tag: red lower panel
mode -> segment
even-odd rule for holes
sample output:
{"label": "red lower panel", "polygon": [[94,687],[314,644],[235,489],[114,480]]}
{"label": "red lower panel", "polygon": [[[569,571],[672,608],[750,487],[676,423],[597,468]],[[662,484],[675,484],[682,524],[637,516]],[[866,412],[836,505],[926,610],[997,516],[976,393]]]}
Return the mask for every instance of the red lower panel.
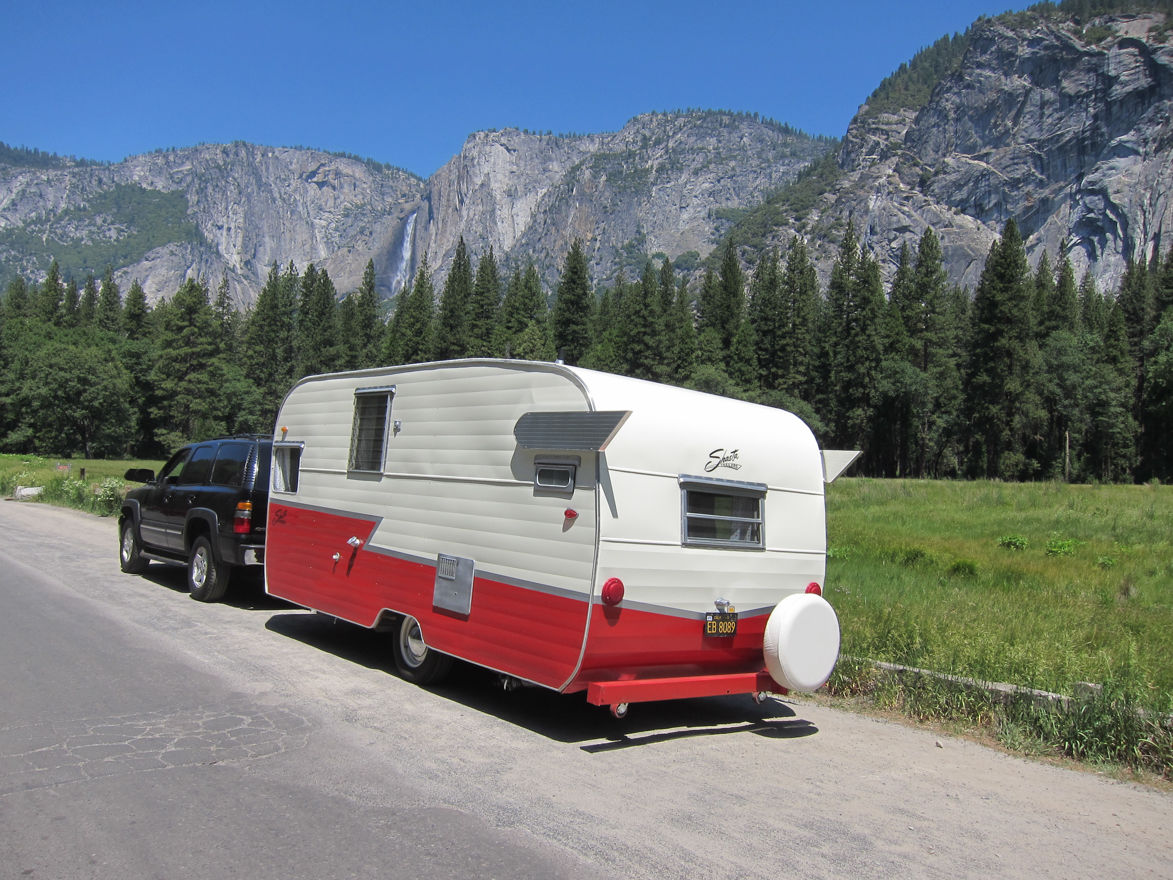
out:
{"label": "red lower panel", "polygon": [[[575,681],[567,690],[581,690],[591,683],[765,672],[762,649],[767,614],[739,618],[737,634],[732,637],[706,637],[703,633],[703,621],[696,618],[670,616],[621,606],[609,607],[595,606],[590,623],[586,655]],[[752,687],[743,692],[763,689]]]}
{"label": "red lower panel", "polygon": [[[426,642],[439,651],[558,690],[573,676],[565,691],[582,691],[591,683],[628,682],[762,673],[762,641],[767,615],[739,619],[737,635],[731,638],[705,638],[701,620],[627,608],[595,605],[590,616],[587,650],[576,675],[587,619],[589,585],[584,584],[581,600],[514,586],[482,577],[475,578],[471,613],[466,617],[433,608],[436,565],[399,559],[365,545],[377,521],[270,502],[266,562],[267,590],[274,596],[369,628],[377,624],[383,610],[412,615],[420,622]],[[662,684],[641,686],[644,697],[625,697],[622,702],[667,698]],[[739,691],[719,690],[694,696],[770,689],[748,679],[738,681]],[[358,549],[347,542],[352,537],[364,542]],[[727,687],[713,683],[681,687]]]}
{"label": "red lower panel", "polygon": [[[468,618],[433,608],[436,565],[396,558],[364,545],[377,523],[373,520],[271,503],[267,541],[266,589],[273,595],[369,628],[378,623],[383,609],[410,615],[419,620],[426,642],[439,651],[553,688],[560,688],[572,675],[580,655],[588,607],[585,590],[581,601],[477,577],[474,583],[472,609]],[[354,536],[365,543],[357,549],[346,543]]]}

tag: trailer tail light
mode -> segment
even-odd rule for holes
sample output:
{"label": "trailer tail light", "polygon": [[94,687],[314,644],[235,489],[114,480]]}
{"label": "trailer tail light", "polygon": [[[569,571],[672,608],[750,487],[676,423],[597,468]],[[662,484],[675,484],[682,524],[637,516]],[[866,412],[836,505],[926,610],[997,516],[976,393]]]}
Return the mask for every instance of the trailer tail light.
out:
{"label": "trailer tail light", "polygon": [[250,532],[252,523],[252,510],[253,506],[251,502],[239,502],[234,513],[233,522],[233,531],[237,534],[247,534]]}
{"label": "trailer tail light", "polygon": [[817,595],[821,596],[821,586],[816,582],[812,582],[807,585],[804,593]]}
{"label": "trailer tail light", "polygon": [[623,599],[625,590],[623,582],[619,578],[613,577],[607,580],[603,585],[601,593],[601,597],[604,604],[610,606],[618,605]]}

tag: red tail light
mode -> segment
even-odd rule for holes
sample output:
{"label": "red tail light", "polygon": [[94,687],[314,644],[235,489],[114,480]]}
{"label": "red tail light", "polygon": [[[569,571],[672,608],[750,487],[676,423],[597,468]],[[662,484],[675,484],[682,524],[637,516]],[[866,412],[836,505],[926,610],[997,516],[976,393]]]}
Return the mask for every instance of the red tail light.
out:
{"label": "red tail light", "polygon": [[808,594],[821,595],[821,586],[816,582],[810,582],[806,588],[805,592]]}
{"label": "red tail light", "polygon": [[239,502],[234,513],[233,524],[233,532],[239,534],[246,534],[250,532],[252,523],[252,508],[253,506],[251,502]]}
{"label": "red tail light", "polygon": [[609,606],[617,605],[623,599],[625,590],[623,582],[619,578],[611,577],[602,585],[601,596],[603,603]]}

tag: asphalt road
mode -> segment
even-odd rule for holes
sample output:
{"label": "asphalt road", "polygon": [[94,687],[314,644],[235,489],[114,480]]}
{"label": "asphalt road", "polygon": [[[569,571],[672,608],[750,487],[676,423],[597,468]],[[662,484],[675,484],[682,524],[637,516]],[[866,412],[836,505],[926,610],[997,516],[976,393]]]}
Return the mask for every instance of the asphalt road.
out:
{"label": "asphalt road", "polygon": [[429,691],[404,683],[393,674],[388,639],[266,598],[258,586],[238,591],[225,604],[203,605],[186,596],[182,569],[153,565],[145,577],[123,575],[117,567],[115,522],[40,505],[2,502],[0,517],[0,878],[224,878],[507,877],[764,878],[797,877],[1172,877],[1173,873],[1173,796],[1094,775],[1017,759],[969,743],[799,700],[756,705],[746,697],[636,705],[622,722],[576,698],[530,689],[506,693],[486,674],[468,667],[444,687]]}

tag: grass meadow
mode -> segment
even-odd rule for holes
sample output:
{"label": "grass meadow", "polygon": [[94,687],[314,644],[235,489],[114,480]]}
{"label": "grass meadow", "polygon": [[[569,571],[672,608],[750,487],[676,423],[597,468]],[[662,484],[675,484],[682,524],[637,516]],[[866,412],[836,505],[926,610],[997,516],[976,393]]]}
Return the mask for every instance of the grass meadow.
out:
{"label": "grass meadow", "polygon": [[[1006,744],[1029,751],[1058,752],[1086,759],[1121,762],[1170,776],[1173,753],[1173,589],[1173,487],[1157,486],[843,479],[827,488],[829,562],[826,595],[841,619],[843,659],[830,685],[833,693],[869,694],[914,716],[960,719],[990,727]],[[934,672],[1072,695],[1084,681],[1095,686],[1092,699],[1043,709],[1025,699],[1001,705],[972,688],[924,677],[912,684],[882,684],[868,661],[885,661]]]}

